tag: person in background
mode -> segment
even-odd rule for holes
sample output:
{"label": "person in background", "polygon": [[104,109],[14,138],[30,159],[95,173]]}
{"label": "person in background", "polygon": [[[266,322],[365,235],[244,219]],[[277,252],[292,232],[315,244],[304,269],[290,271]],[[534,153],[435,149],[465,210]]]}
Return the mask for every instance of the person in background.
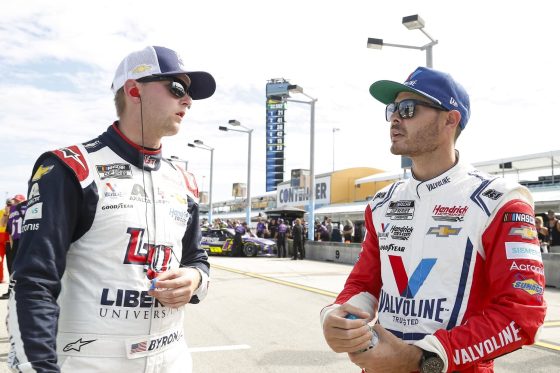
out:
{"label": "person in background", "polygon": [[183,373],[192,371],[192,359],[184,338],[184,305],[199,303],[207,294],[210,268],[205,250],[201,248],[198,190],[194,176],[162,156],[162,138],[178,134],[193,101],[213,96],[217,83],[208,72],[185,70],[183,61],[175,51],[161,46],[150,46],[125,56],[117,68],[112,85],[118,120],[97,138],[41,154],[34,166],[28,189],[28,206],[23,224],[18,254],[14,260],[12,281],[14,285],[9,300],[7,324],[10,336],[9,366],[20,372],[140,372]]}
{"label": "person in background", "polygon": [[304,259],[303,242],[304,239],[303,234],[303,227],[301,223],[301,219],[297,218],[295,221],[292,231],[293,247],[293,255],[292,260],[297,260],[299,254],[300,259]]}
{"label": "person in background", "polygon": [[266,220],[263,218],[259,218],[256,228],[256,233],[257,237],[262,238],[264,237],[264,233],[267,228],[266,225]]}
{"label": "person in background", "polygon": [[275,239],[278,229],[278,224],[275,218],[272,218],[268,224],[268,228],[269,234],[271,239]]}
{"label": "person in background", "polygon": [[541,252],[546,253],[548,252],[549,238],[549,233],[548,228],[547,228],[543,226],[543,221],[542,217],[536,215],[535,220],[535,226],[537,233],[541,249]]}
{"label": "person in background", "polygon": [[345,243],[351,243],[354,235],[354,226],[351,220],[347,219],[344,224],[343,229],[343,238]]}
{"label": "person in background", "polygon": [[5,276],[4,273],[4,263],[6,259],[5,256],[7,247],[9,244],[9,234],[7,231],[7,221],[8,219],[10,206],[12,205],[12,200],[13,199],[9,198],[6,200],[6,204],[4,208],[0,210],[0,283],[9,282],[7,281],[9,274]]}
{"label": "person in background", "polygon": [[278,253],[278,257],[280,258],[284,258],[287,256],[286,243],[286,239],[288,228],[286,224],[284,224],[284,220],[280,218],[279,220],[278,218],[278,224],[277,228],[276,237]]}
{"label": "person in background", "polygon": [[556,218],[555,210],[548,210],[548,227],[550,244],[549,248],[551,252],[560,252],[560,220]]}
{"label": "person in background", "polygon": [[232,256],[237,257],[238,257],[242,256],[243,250],[243,246],[244,246],[242,237],[246,234],[246,224],[244,225],[239,222],[239,221],[233,221],[234,228],[234,236],[232,248]]}
{"label": "person in background", "polygon": [[[335,352],[346,352],[350,360],[366,372],[492,372],[494,359],[534,342],[546,314],[544,269],[534,223],[533,199],[528,189],[515,182],[481,172],[462,161],[455,147],[457,138],[467,125],[470,113],[469,95],[448,73],[419,66],[403,83],[384,80],[373,83],[370,88],[371,95],[386,105],[385,112],[393,155],[408,156],[412,161],[412,177],[388,185],[367,204],[365,214],[366,232],[359,257],[335,303],[322,309],[321,320],[325,340]],[[357,319],[348,319],[349,314]]]}
{"label": "person in background", "polygon": [[[6,248],[6,256],[7,268],[10,275],[13,273],[13,263],[19,248],[19,243],[22,231],[23,222],[27,207],[25,196],[18,194],[12,198],[7,220],[6,229],[9,239],[9,244],[5,246]],[[10,287],[7,292],[0,297],[0,299],[8,299],[11,292]]]}

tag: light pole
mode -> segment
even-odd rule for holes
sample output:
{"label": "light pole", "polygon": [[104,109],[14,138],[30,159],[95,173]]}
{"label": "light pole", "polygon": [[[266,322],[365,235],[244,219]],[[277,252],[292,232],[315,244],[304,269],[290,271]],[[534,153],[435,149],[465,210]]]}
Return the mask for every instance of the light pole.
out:
{"label": "light pole", "polygon": [[332,149],[333,157],[332,155],[333,169],[333,174],[335,170],[335,132],[340,131],[340,128],[334,128],[332,129],[333,135],[332,145]]}
{"label": "light pole", "polygon": [[194,144],[192,143],[187,144],[189,147],[198,148],[210,151],[210,168],[209,191],[209,195],[208,197],[209,201],[208,206],[208,222],[211,227],[213,223],[212,218],[212,189],[213,183],[213,154],[214,148],[209,146],[205,144],[200,140],[194,140]]}
{"label": "light pole", "polygon": [[223,126],[219,126],[219,130],[226,131],[243,132],[248,134],[248,160],[247,183],[247,199],[246,218],[246,222],[250,228],[251,222],[251,142],[253,129],[251,129],[241,125],[239,121],[233,119],[228,121],[228,125],[240,128],[234,128]]}
{"label": "light pole", "polygon": [[421,46],[415,46],[398,44],[386,43],[382,39],[372,38],[368,38],[367,47],[373,49],[380,49],[384,46],[403,48],[409,49],[424,50],[426,51],[426,66],[431,68],[433,65],[433,57],[432,50],[434,45],[438,44],[438,41],[432,38],[424,29],[425,24],[424,20],[417,15],[407,16],[402,18],[402,24],[410,30],[419,29],[422,33],[428,37],[430,41],[428,44]]}
{"label": "light pole", "polygon": [[[417,13],[416,15],[406,16],[402,18],[402,23],[407,29],[411,30],[418,29],[429,38],[430,42],[422,46],[415,46],[398,44],[386,43],[382,39],[372,38],[368,38],[367,47],[373,49],[382,49],[383,46],[395,47],[400,48],[422,50],[426,50],[426,67],[433,68],[433,56],[432,51],[434,45],[438,44],[438,41],[434,39],[424,30],[425,22]],[[401,156],[401,167],[403,168],[405,177],[406,177],[406,168],[410,168],[412,165],[411,159],[405,156]]]}
{"label": "light pole", "polygon": [[296,100],[286,97],[287,101],[306,104],[310,105],[310,185],[309,208],[308,235],[308,241],[314,241],[314,224],[315,216],[314,212],[315,208],[315,182],[314,159],[315,126],[315,104],[318,100],[303,92],[303,88],[297,85],[288,85],[288,93],[299,93],[307,97],[311,101],[304,101]]}

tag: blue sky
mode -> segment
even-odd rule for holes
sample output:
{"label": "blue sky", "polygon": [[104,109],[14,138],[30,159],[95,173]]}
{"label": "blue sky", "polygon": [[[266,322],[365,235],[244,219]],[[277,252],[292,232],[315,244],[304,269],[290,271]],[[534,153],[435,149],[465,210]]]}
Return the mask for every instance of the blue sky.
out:
{"label": "blue sky", "polygon": [[[426,22],[426,31],[440,42],[434,48],[434,67],[451,73],[471,94],[472,118],[456,145],[465,159],[473,162],[559,149],[557,118],[546,108],[558,108],[556,88],[560,82],[557,74],[556,49],[558,32],[555,19],[560,7],[554,0],[540,1],[538,7],[521,0],[480,3],[403,0],[396,4],[371,1],[322,1],[286,0],[279,3],[243,0],[169,1],[158,3],[143,1],[100,1],[87,3],[63,0],[47,2],[35,0],[5,3],[0,17],[0,126],[4,141],[0,151],[0,197],[24,192],[35,159],[44,151],[91,139],[105,130],[115,118],[110,84],[117,65],[128,52],[150,45],[163,45],[179,51],[189,69],[212,72],[219,86],[212,99],[196,102],[184,121],[179,135],[164,141],[164,155],[189,159],[189,168],[197,176],[201,189],[208,189],[209,152],[185,146],[197,138],[214,147],[214,201],[230,199],[232,183],[246,182],[247,135],[221,132],[217,128],[232,118],[253,129],[252,195],[265,193],[265,86],[268,79],[283,77],[303,87],[306,93],[317,98],[315,166],[317,173],[332,171],[332,127],[341,128],[336,134],[335,168],[372,167],[387,170],[398,169],[400,158],[389,154],[388,127],[384,119],[384,107],[368,95],[369,84],[380,79],[404,80],[417,66],[425,64],[424,52],[386,47],[380,51],[365,48],[368,37],[382,38],[389,43],[423,45],[428,41],[421,32],[407,30],[401,23],[402,17],[418,13]],[[286,116],[286,170],[309,167],[309,106],[290,104]]]}

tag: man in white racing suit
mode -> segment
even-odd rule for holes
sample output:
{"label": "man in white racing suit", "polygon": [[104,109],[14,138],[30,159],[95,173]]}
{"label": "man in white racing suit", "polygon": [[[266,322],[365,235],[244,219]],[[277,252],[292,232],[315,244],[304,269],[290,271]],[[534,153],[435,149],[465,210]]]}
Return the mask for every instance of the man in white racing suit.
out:
{"label": "man in white racing suit", "polygon": [[[450,75],[430,68],[418,67],[403,84],[390,81],[378,81],[371,86],[369,93],[386,105],[386,119],[390,122],[391,153],[411,157],[413,177],[393,184],[379,191],[369,203],[365,213],[366,233],[359,258],[334,304],[322,309],[321,317],[325,339],[334,352],[347,352],[350,359],[365,372],[493,372],[493,359],[534,342],[538,330],[544,321],[546,306],[543,296],[545,284],[543,266],[534,223],[533,200],[528,190],[516,183],[482,173],[460,161],[454,143],[468,121],[470,110],[468,94]],[[373,332],[378,336],[378,343],[371,349]],[[348,314],[354,314],[358,319],[348,319]]]}
{"label": "man in white racing suit", "polygon": [[176,134],[192,101],[209,97],[215,92],[215,81],[209,73],[186,71],[179,56],[171,49],[154,46],[130,54],[119,65],[112,85],[119,119],[104,133],[92,140],[45,153],[36,162],[29,184],[29,207],[24,220],[19,255],[15,258],[8,318],[11,349],[8,360],[10,366],[21,372],[190,372],[192,363],[185,342],[183,316],[186,303],[197,303],[206,296],[209,277],[209,265],[206,254],[200,246],[200,231],[198,213],[198,190],[193,176],[162,157],[161,138]]}

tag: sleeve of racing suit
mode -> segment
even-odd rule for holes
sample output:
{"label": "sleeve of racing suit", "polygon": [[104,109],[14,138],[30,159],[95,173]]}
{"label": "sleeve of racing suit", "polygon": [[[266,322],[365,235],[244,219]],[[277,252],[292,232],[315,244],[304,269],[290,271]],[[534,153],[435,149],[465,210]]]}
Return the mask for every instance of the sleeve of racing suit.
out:
{"label": "sleeve of racing suit", "polygon": [[58,372],[56,348],[56,339],[59,310],[56,300],[61,290],[60,284],[66,265],[66,254],[75,233],[79,213],[86,213],[82,207],[82,190],[75,176],[53,156],[43,155],[37,162],[33,170],[33,176],[29,183],[29,207],[23,223],[19,249],[13,265],[13,295],[10,299],[7,324],[9,331],[11,348],[7,363],[20,371],[47,372]]}
{"label": "sleeve of racing suit", "polygon": [[[378,240],[377,234],[373,225],[371,205],[367,205],[365,213],[365,235],[359,257],[352,270],[346,282],[342,291],[337,297],[335,301],[335,305],[340,305],[347,302],[368,312],[373,316],[378,300],[382,283],[381,278],[380,256]],[[330,306],[324,309],[321,314],[321,321],[323,321],[327,314],[334,307]]]}
{"label": "sleeve of racing suit", "polygon": [[208,261],[208,256],[200,244],[201,240],[201,231],[199,221],[199,205],[189,197],[190,211],[191,217],[182,241],[183,250],[181,262],[181,267],[193,267],[200,271],[201,279],[201,283],[189,302],[194,304],[198,303],[205,298],[208,290],[209,276],[210,265]]}
{"label": "sleeve of racing suit", "polygon": [[[534,212],[530,205],[520,200],[510,200],[501,207],[482,235],[482,243],[486,256],[481,275],[486,277],[485,282],[488,286],[487,299],[470,299],[469,302],[486,301],[490,304],[482,313],[470,315],[465,314],[463,325],[447,330],[438,330],[435,334],[445,351],[447,371],[461,371],[475,364],[490,360],[515,350],[525,345],[534,343],[536,335],[544,320],[546,309],[543,293],[545,285],[544,272],[537,235],[534,226]],[[430,336],[415,344],[422,348],[427,338],[434,338]],[[523,218],[510,218],[512,214],[518,214]]]}

